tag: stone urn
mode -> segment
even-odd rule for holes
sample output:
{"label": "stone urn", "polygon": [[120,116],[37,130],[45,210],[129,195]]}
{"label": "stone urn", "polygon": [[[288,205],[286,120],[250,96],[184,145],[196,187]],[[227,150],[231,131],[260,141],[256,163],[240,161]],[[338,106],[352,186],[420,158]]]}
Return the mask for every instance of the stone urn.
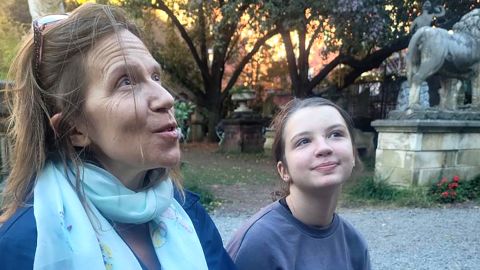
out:
{"label": "stone urn", "polygon": [[253,110],[252,109],[248,107],[247,103],[251,100],[254,100],[256,96],[254,90],[248,89],[244,89],[244,90],[234,93],[231,96],[231,100],[234,102],[238,103],[238,107],[233,111],[236,112],[250,112]]}

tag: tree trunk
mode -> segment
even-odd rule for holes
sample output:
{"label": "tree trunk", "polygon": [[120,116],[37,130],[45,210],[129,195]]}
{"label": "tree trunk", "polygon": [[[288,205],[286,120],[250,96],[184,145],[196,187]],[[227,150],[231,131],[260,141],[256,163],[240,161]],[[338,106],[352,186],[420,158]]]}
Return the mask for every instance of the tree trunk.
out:
{"label": "tree trunk", "polygon": [[213,108],[207,108],[208,110],[208,126],[207,141],[211,142],[215,142],[219,140],[217,136],[216,130],[217,126],[221,119],[221,110],[218,106]]}

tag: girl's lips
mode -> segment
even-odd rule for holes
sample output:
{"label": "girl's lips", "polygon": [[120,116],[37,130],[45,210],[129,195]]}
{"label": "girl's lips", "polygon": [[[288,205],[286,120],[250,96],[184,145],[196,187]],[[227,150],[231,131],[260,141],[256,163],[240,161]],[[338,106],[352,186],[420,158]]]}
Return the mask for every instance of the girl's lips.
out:
{"label": "girl's lips", "polygon": [[338,163],[336,162],[327,162],[323,163],[313,167],[313,170],[323,172],[329,172],[336,168],[338,165]]}

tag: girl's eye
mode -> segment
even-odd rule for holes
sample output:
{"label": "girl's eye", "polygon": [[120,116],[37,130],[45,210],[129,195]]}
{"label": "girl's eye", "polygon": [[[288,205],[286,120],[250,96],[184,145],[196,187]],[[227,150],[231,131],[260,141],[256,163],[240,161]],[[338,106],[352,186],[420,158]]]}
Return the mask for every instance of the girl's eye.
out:
{"label": "girl's eye", "polygon": [[298,140],[295,145],[297,147],[310,143],[310,139],[306,138],[302,138]]}
{"label": "girl's eye", "polygon": [[329,137],[334,138],[340,137],[344,137],[344,133],[341,131],[334,131],[330,133]]}
{"label": "girl's eye", "polygon": [[156,73],[154,73],[154,75],[153,73],[151,77],[152,79],[152,80],[156,81],[160,81],[160,75]]}

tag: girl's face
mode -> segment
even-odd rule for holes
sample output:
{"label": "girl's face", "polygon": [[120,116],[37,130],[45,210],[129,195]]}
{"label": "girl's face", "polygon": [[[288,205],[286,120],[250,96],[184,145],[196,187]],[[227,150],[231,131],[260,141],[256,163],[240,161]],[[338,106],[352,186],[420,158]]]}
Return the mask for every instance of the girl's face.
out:
{"label": "girl's face", "polygon": [[277,163],[277,168],[284,181],[290,182],[290,189],[295,188],[307,192],[311,192],[328,187],[337,186],[343,183],[350,177],[355,161],[351,137],[348,130],[346,123],[339,112],[333,107],[325,105],[325,106],[308,107],[300,109],[292,114],[285,125],[284,134],[285,155],[286,165],[281,161]]}
{"label": "girl's face", "polygon": [[99,41],[88,56],[89,87],[86,93],[84,109],[86,117],[86,123],[77,123],[78,137],[72,136],[74,145],[90,147],[101,164],[127,186],[132,189],[138,188],[147,170],[160,167],[167,168],[175,166],[180,161],[180,153],[173,108],[174,99],[166,89],[161,86],[162,79],[159,65],[153,58],[140,39],[125,29],[115,35],[111,35]]}

